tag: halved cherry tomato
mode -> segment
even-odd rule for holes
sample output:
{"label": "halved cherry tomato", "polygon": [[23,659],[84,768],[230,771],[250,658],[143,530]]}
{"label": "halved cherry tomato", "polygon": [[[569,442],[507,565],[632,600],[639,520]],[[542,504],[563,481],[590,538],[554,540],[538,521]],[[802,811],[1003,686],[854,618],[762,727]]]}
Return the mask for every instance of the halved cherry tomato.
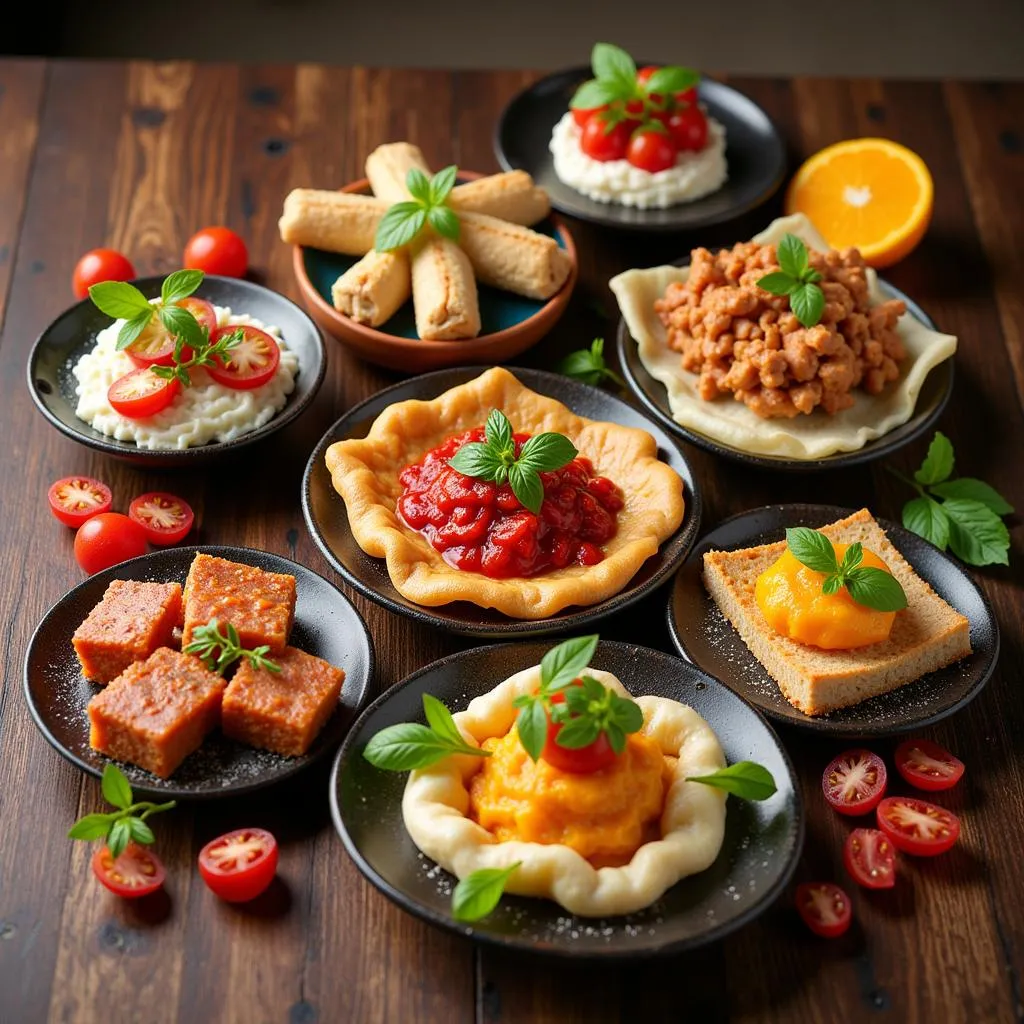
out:
{"label": "halved cherry tomato", "polygon": [[833,809],[843,814],[852,816],[866,814],[876,807],[884,794],[887,782],[887,771],[884,763],[879,756],[862,748],[845,752],[834,759],[825,769],[822,779],[822,788],[826,799]]}
{"label": "halved cherry tomato", "polygon": [[79,527],[74,544],[75,557],[82,569],[90,575],[126,560],[147,553],[146,535],[141,526],[128,517],[119,513],[106,512],[91,517]]}
{"label": "halved cherry tomato", "polygon": [[626,119],[611,126],[603,116],[595,116],[586,122],[581,135],[580,146],[583,152],[594,160],[605,162],[625,158],[632,132],[636,126],[636,121]]}
{"label": "halved cherry tomato", "polygon": [[184,268],[199,269],[208,274],[232,277],[244,277],[248,263],[248,253],[244,240],[237,234],[228,228],[220,226],[202,228],[188,240],[184,252]]}
{"label": "halved cherry tomato", "polygon": [[827,938],[838,937],[847,931],[852,919],[852,910],[850,901],[845,891],[836,885],[824,882],[798,884],[796,891],[796,906],[802,918],[811,931],[820,936]]}
{"label": "halved cherry tomato", "polygon": [[135,843],[129,843],[124,852],[115,860],[106,846],[97,849],[92,858],[92,870],[101,883],[112,892],[123,898],[140,898],[161,889],[165,879],[165,868],[155,853]]}
{"label": "halved cherry tomato", "polygon": [[878,806],[876,814],[879,827],[897,849],[914,856],[934,856],[948,851],[956,842],[960,832],[960,821],[954,813],[927,801],[906,797],[891,797],[883,800]]}
{"label": "halved cherry tomato", "polygon": [[172,494],[164,492],[147,492],[135,498],[130,504],[128,514],[130,518],[141,526],[149,542],[158,546],[175,544],[181,541],[191,530],[194,520],[193,510],[184,500]]}
{"label": "halved cherry tomato", "polygon": [[221,365],[206,367],[207,371],[214,380],[230,388],[244,390],[257,388],[268,382],[276,373],[280,358],[280,349],[275,339],[264,331],[252,326],[227,326],[220,328],[211,335],[211,341],[215,343],[225,335],[242,331],[242,341],[228,351],[228,361]]}
{"label": "halved cherry tomato", "polygon": [[900,774],[909,784],[919,789],[929,791],[939,791],[952,788],[964,774],[965,766],[963,762],[939,745],[928,740],[907,740],[899,745],[895,753],[895,763]]}
{"label": "halved cherry tomato", "polygon": [[695,105],[690,105],[673,111],[664,122],[679,150],[686,151],[699,151],[705,148],[708,138],[708,125],[706,117],[699,107]]}
{"label": "halved cherry tomato", "polygon": [[219,897],[230,902],[244,902],[254,898],[266,890],[275,876],[279,857],[277,841],[270,832],[260,828],[248,828],[236,830],[221,836],[206,844],[200,852],[198,860],[200,873],[209,888]]}
{"label": "halved cherry tomato", "polygon": [[114,381],[108,390],[108,401],[112,408],[123,416],[135,419],[146,418],[157,414],[169,405],[180,389],[180,385],[176,378],[167,379],[157,376],[148,366],[134,370]]}
{"label": "halved cherry tomato", "polygon": [[844,864],[849,874],[859,885],[872,889],[882,889],[894,887],[896,877],[894,847],[884,833],[875,829],[857,828],[848,835],[844,848]]}
{"label": "halved cherry tomato", "polygon": [[582,129],[592,116],[609,109],[609,105],[605,104],[594,108],[573,108],[572,113],[576,124]]}
{"label": "halved cherry tomato", "polygon": [[[611,745],[606,734],[602,731],[596,740],[586,747],[574,748],[562,747],[557,743],[556,738],[563,725],[549,720],[548,731],[541,757],[555,768],[569,773],[586,774],[601,770],[615,762],[617,755]],[[565,693],[557,692],[551,696],[551,703],[565,703]],[[578,681],[570,685],[582,685]]]}
{"label": "halved cherry tomato", "polygon": [[77,262],[73,272],[72,285],[75,296],[80,299],[86,298],[90,287],[95,284],[107,281],[128,281],[136,277],[135,269],[129,260],[122,254],[114,250],[101,248],[86,252]]}
{"label": "halved cherry tomato", "polygon": [[[175,340],[158,319],[154,316],[153,320],[137,339],[124,350],[135,365],[139,367],[154,365],[173,366],[174,359]],[[212,304],[194,295],[176,301],[175,305],[188,310],[209,334],[217,329],[217,319],[215,310]],[[194,351],[188,346],[184,346],[182,352],[183,361],[190,359]]]}
{"label": "halved cherry tomato", "polygon": [[656,173],[672,167],[676,163],[677,149],[668,133],[652,128],[642,128],[633,133],[628,146],[627,157],[630,164],[651,173]]}
{"label": "halved cherry tomato", "polygon": [[73,476],[60,479],[53,483],[48,490],[48,500],[51,512],[59,521],[68,526],[77,527],[93,516],[110,510],[112,503],[112,493],[104,483],[87,476]]}

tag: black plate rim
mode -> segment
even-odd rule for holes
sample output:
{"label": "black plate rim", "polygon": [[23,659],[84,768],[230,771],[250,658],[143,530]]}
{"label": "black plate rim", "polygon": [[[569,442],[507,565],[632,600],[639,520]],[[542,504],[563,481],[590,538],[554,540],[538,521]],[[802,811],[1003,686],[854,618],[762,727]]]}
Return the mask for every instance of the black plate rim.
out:
{"label": "black plate rim", "polygon": [[[312,514],[311,479],[342,422],[360,419],[364,409],[381,401],[388,395],[432,378],[466,373],[478,376],[487,370],[486,366],[463,365],[431,371],[388,386],[353,406],[329,427],[310,455],[302,478],[301,505],[307,531],[320,552],[334,570],[358,593],[395,614],[409,618],[420,624],[464,636],[498,640],[508,637],[531,638],[568,632],[627,608],[664,586],[683,563],[698,538],[703,510],[701,488],[684,451],[670,434],[666,438],[691,476],[685,481],[688,491],[683,523],[662,546],[677,538],[681,551],[647,582],[631,590],[626,589],[601,602],[559,619],[513,620],[492,625],[455,624],[452,620],[435,615],[427,608],[412,608],[369,586],[342,562],[327,544]],[[567,385],[597,391],[604,399],[615,400],[646,419],[646,414],[617,396],[550,371],[516,366],[505,366],[512,375],[525,375],[524,384],[531,375],[563,387]],[[615,601],[613,609],[606,606]]]}
{"label": "black plate rim", "polygon": [[[998,664],[1001,642],[999,623],[987,596],[971,575],[967,566],[954,556],[890,520],[876,517],[878,523],[899,549],[896,541],[902,535],[914,536],[914,542],[925,545],[951,564],[965,584],[972,588],[984,609],[992,634],[992,653],[978,680],[960,700],[940,712],[878,728],[845,727],[843,722],[815,716],[791,717],[741,694],[749,702],[774,723],[838,739],[867,740],[901,735],[929,727],[959,712],[976,698],[986,687]],[[670,636],[679,656],[707,674],[708,670],[693,659],[674,615],[676,593],[683,585],[683,573],[707,549],[708,543],[718,531],[750,516],[772,512],[784,515],[793,510],[803,510],[809,514],[820,514],[832,521],[851,515],[858,510],[840,506],[812,503],[780,503],[747,510],[720,520],[714,528],[700,538],[675,576],[666,608],[666,620]],[[758,663],[758,668],[772,684],[777,685]],[[732,689],[728,682],[718,679],[722,684]]]}
{"label": "black plate rim", "polygon": [[[384,691],[361,712],[350,728],[335,756],[329,780],[329,797],[332,822],[347,852],[365,879],[402,910],[432,925],[484,944],[541,956],[573,960],[645,960],[688,951],[719,941],[750,923],[773,906],[791,882],[801,858],[806,837],[806,808],[801,784],[788,750],[772,724],[760,710],[742,695],[730,690],[745,708],[756,716],[775,742],[790,776],[794,797],[795,834],[792,851],[781,875],[756,904],[725,924],[719,925],[697,938],[670,943],[655,950],[645,949],[576,952],[558,946],[543,948],[476,930],[471,923],[461,923],[422,906],[379,876],[356,847],[345,826],[338,802],[339,780],[342,763],[364,722],[395,695],[429,672],[441,670],[453,661],[466,657],[483,656],[498,648],[512,646],[508,643],[495,643],[468,649],[445,656],[420,668]],[[707,686],[729,688],[688,660],[670,652],[619,641],[601,640],[598,647],[613,647],[645,656],[651,653],[676,660],[700,676]]]}
{"label": "black plate rim", "polygon": [[[117,564],[78,583],[50,605],[33,630],[26,649],[22,671],[22,692],[34,723],[48,744],[68,761],[84,772],[98,779],[102,777],[102,771],[62,745],[44,720],[32,694],[29,667],[39,634],[58,610],[73,599],[73,595],[105,574],[121,571],[127,566],[138,565],[150,559],[152,555],[177,550],[185,554],[204,553],[243,561],[246,556],[256,554],[279,561],[282,565],[296,567],[317,577],[340,597],[361,627],[367,669],[366,676],[352,710],[352,720],[343,740],[364,711],[371,693],[376,673],[376,654],[372,636],[357,608],[334,583],[308,567],[285,556],[257,549],[226,545],[187,545],[182,547],[160,548]],[[291,778],[324,758],[333,748],[325,747],[315,753],[296,760],[269,779],[257,779],[216,790],[177,789],[169,786],[151,788],[144,782],[132,780],[133,792],[160,798],[203,802],[241,796],[262,790]]]}

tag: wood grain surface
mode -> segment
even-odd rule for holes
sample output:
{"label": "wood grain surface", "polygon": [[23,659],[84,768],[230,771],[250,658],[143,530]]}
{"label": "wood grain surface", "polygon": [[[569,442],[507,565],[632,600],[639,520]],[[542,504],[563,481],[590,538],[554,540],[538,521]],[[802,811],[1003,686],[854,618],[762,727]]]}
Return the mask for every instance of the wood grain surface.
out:
{"label": "wood grain surface", "polygon": [[[723,943],[683,957],[601,970],[478,948],[402,913],[362,879],[328,820],[326,764],[263,795],[180,808],[159,822],[159,851],[168,866],[167,897],[141,909],[105,894],[90,875],[87,846],[64,838],[77,816],[103,807],[98,785],[52,751],[31,721],[20,687],[26,646],[41,615],[82,576],[72,557],[72,534],[48,517],[44,493],[52,479],[77,471],[106,479],[121,506],[144,489],[173,489],[197,511],[196,542],[242,544],[288,555],[333,578],[303,526],[297,494],[308,453],[333,421],[352,404],[399,378],[354,360],[330,338],[327,377],[310,410],[281,434],[209,472],[154,473],[100,456],[57,434],[35,411],[23,380],[32,339],[71,302],[70,274],[81,251],[103,244],[124,250],[142,275],[174,269],[187,236],[205,224],[226,223],[245,235],[255,278],[298,300],[287,251],[275,228],[284,194],[293,186],[335,187],[362,174],[362,159],[378,143],[407,138],[420,144],[431,164],[496,170],[490,136],[503,103],[536,76],[523,72],[441,72],[292,66],[0,61],[0,479],[4,480],[1,604],[3,676],[0,703],[0,1023],[81,1022],[355,1024],[661,1021],[898,1022],[1023,1021],[1024,905],[1018,858],[1024,846],[1024,760],[1019,516],[1011,520],[1014,566],[977,573],[1003,627],[1002,662],[987,690],[961,713],[926,734],[956,750],[969,767],[964,781],[944,802],[963,817],[963,837],[953,852],[932,862],[903,859],[898,889],[882,897],[855,892],[855,924],[845,939],[822,943],[804,929],[786,897],[760,919]],[[858,134],[894,137],[921,153],[936,179],[936,210],[926,242],[886,275],[960,339],[955,394],[940,424],[956,445],[959,472],[983,477],[1024,509],[1024,245],[1024,84],[734,79],[778,123],[794,163],[825,144]],[[763,209],[692,237],[615,236],[571,221],[580,256],[580,282],[565,319],[520,363],[543,367],[615,326],[607,278],[622,269],[676,258],[695,244],[728,244],[755,232],[780,210],[778,196]],[[805,477],[755,472],[688,448],[705,502],[705,529],[724,517],[771,501],[824,500],[897,518],[908,491],[879,465]],[[193,870],[199,846],[221,831],[252,822],[273,829],[283,846],[278,883],[250,908],[218,903]],[[819,774],[839,745],[784,730],[808,800],[808,838],[797,879],[842,878],[841,844],[849,827],[823,807]],[[355,596],[376,642],[378,693],[429,661],[469,643],[415,625]],[[603,627],[602,634],[668,650],[663,590]],[[923,441],[890,460],[908,472],[923,456]]]}

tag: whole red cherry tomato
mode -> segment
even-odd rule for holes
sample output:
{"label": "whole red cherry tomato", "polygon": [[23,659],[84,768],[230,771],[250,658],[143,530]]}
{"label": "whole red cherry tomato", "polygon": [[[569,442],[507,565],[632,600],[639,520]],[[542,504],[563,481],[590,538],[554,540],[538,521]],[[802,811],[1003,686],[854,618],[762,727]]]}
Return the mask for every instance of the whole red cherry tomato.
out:
{"label": "whole red cherry tomato", "polygon": [[248,254],[246,246],[241,237],[229,228],[218,226],[204,228],[192,236],[187,243],[184,252],[184,268],[201,270],[208,274],[232,277],[244,277],[248,264]]}
{"label": "whole red cherry tomato", "polygon": [[700,151],[706,146],[708,137],[708,124],[705,116],[698,106],[692,105],[673,111],[664,122],[679,149],[683,151]]}
{"label": "whole red cherry tomato", "polygon": [[609,109],[609,106],[606,104],[601,106],[593,108],[573,108],[572,113],[575,123],[582,129],[593,115]]}
{"label": "whole red cherry tomato", "polygon": [[651,173],[656,173],[672,167],[676,162],[677,150],[669,133],[652,128],[643,128],[636,131],[631,137],[627,151],[627,158],[630,164]]}
{"label": "whole red cherry tomato", "polygon": [[604,117],[596,116],[589,119],[583,129],[580,144],[582,151],[596,161],[606,162],[625,158],[628,147],[630,136],[635,126],[633,120],[623,120],[611,126]]}
{"label": "whole red cherry tomato", "polygon": [[119,513],[107,512],[91,517],[77,529],[74,545],[75,557],[82,570],[91,575],[131,558],[145,554],[147,550],[146,534],[142,527],[127,516]]}
{"label": "whole red cherry tomato", "polygon": [[[617,756],[609,741],[606,733],[602,731],[593,742],[582,748],[561,747],[556,741],[563,724],[552,722],[549,717],[548,731],[541,758],[559,770],[577,774],[588,774],[602,769],[614,763]],[[556,704],[565,702],[564,692],[557,692],[551,696],[551,703]],[[570,685],[583,685],[578,681]]]}
{"label": "whole red cherry tomato", "polygon": [[72,284],[74,295],[80,299],[86,298],[90,287],[95,284],[107,281],[128,281],[136,277],[135,269],[129,260],[121,253],[111,249],[99,248],[85,253],[78,261],[73,271]]}

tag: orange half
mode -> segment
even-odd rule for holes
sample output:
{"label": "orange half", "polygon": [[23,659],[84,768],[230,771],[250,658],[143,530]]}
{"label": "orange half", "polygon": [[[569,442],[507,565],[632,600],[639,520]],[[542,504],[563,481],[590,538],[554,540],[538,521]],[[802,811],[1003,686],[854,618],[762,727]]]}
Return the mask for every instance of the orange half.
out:
{"label": "orange half", "polygon": [[870,266],[886,267],[908,255],[923,237],[931,217],[933,201],[933,182],[928,168],[919,156],[902,145],[880,138],[862,138],[840,142],[819,151],[801,165],[788,188],[785,203],[786,213],[803,213],[808,217],[832,248],[856,247]]}

